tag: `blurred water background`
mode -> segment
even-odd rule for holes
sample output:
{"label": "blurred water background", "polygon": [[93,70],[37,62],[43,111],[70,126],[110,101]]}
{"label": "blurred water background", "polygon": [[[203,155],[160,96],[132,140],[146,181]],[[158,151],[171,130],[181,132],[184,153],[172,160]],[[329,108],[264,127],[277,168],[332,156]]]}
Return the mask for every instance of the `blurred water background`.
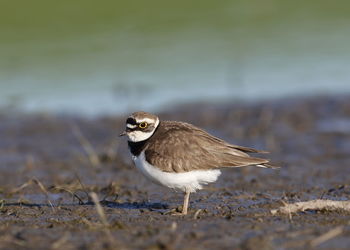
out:
{"label": "blurred water background", "polygon": [[26,112],[43,112],[76,113],[88,115],[119,114],[138,109],[156,111],[186,102],[238,100],[252,101],[290,96],[350,93],[350,1],[344,1],[256,0],[208,1],[160,1],[88,1],[84,0],[66,1],[36,0],[26,1],[0,0],[0,108],[6,110],[22,110]]}

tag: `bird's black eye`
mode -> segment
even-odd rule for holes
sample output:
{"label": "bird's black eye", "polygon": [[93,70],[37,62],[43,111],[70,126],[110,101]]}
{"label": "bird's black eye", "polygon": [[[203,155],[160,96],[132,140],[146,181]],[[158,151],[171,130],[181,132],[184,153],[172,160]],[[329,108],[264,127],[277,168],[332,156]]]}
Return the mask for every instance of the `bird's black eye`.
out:
{"label": "bird's black eye", "polygon": [[146,122],[142,122],[139,124],[139,128],[143,129],[147,127],[148,125],[148,123]]}

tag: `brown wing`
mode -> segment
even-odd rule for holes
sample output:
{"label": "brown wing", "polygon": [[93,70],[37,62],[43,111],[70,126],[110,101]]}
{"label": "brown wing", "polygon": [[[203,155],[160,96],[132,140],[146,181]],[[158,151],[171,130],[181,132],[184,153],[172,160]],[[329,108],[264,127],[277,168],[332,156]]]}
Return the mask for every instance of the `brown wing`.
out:
{"label": "brown wing", "polygon": [[261,152],[257,150],[229,144],[218,138],[211,136],[206,132],[190,124],[177,122],[162,122],[157,131],[151,139],[152,141],[147,148],[145,152],[146,158],[148,162],[167,172],[185,172],[195,170],[212,169],[226,167],[240,167],[244,166],[265,164],[270,162],[266,159],[250,157],[246,152]]}

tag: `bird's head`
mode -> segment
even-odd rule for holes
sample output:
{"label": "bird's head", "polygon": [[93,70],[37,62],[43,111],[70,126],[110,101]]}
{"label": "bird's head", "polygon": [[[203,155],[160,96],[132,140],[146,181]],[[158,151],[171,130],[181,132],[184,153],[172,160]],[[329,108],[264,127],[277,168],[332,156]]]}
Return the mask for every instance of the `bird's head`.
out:
{"label": "bird's head", "polygon": [[146,112],[140,111],[138,112],[133,113],[127,118],[126,123],[126,130],[119,135],[121,136],[127,135],[129,141],[134,142],[138,142],[143,141],[148,139],[152,136],[159,124],[159,118],[156,116]]}

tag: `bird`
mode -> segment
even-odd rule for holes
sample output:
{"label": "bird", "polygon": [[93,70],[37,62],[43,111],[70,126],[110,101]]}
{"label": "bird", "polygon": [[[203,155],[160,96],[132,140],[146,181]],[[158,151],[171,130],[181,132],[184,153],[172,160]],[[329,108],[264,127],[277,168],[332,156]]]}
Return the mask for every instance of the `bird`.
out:
{"label": "bird", "polygon": [[248,153],[266,153],[268,152],[231,144],[210,134],[204,130],[189,123],[177,121],[161,121],[158,116],[144,111],[139,111],[131,114],[126,120],[126,128],[119,136],[126,136],[129,150],[133,161],[136,167],[144,175],[154,183],[176,190],[184,191],[184,198],[181,215],[186,215],[188,212],[189,200],[190,194],[199,190],[205,185],[216,181],[220,175],[223,168],[231,168],[249,166],[253,166],[276,169],[278,167],[271,165],[268,159],[253,157]]}

